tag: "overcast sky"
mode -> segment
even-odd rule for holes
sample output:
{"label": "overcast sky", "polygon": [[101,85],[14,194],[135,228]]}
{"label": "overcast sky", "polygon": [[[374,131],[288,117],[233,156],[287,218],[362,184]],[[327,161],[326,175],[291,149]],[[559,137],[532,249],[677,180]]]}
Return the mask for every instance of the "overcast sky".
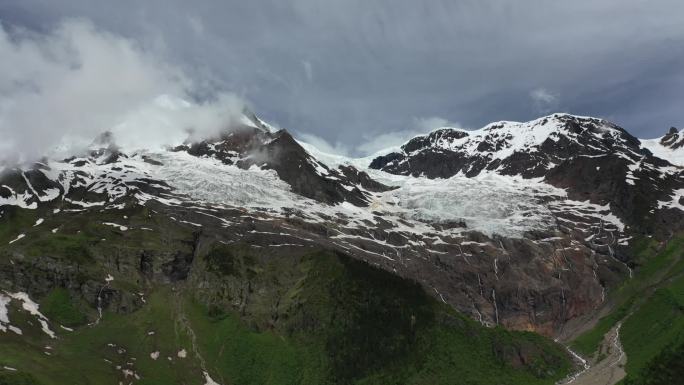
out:
{"label": "overcast sky", "polygon": [[[477,129],[489,122],[501,120],[527,120],[556,111],[602,117],[614,121],[640,137],[659,137],[671,126],[684,127],[684,3],[680,0],[593,0],[589,1],[505,0],[418,1],[414,0],[252,0],[246,1],[128,0],[106,1],[80,0],[0,0],[0,18],[8,47],[23,61],[21,45],[28,39],[45,46],[42,36],[56,36],[72,27],[130,45],[142,64],[134,69],[141,76],[158,67],[171,68],[136,94],[140,100],[153,96],[157,84],[163,94],[192,86],[186,93],[200,101],[215,94],[244,100],[257,114],[317,145],[360,156],[443,124]],[[119,65],[116,53],[111,55],[107,73],[92,77],[87,82],[106,81]],[[42,60],[53,60],[45,52]],[[59,124],[72,124],[70,118]]]}

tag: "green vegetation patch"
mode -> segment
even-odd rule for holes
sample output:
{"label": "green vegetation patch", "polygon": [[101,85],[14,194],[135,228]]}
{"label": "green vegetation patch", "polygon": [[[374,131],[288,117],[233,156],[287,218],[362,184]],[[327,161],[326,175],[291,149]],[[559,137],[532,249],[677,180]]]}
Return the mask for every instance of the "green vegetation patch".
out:
{"label": "green vegetation patch", "polygon": [[636,374],[631,374],[624,380],[624,385],[671,385],[680,383],[684,377],[684,343],[673,343],[670,344],[648,362],[643,369]]}
{"label": "green vegetation patch", "polygon": [[643,293],[651,293],[660,282],[684,271],[684,259],[682,255],[684,251],[684,237],[680,236],[672,240],[659,252],[655,246],[655,242],[651,238],[643,237],[635,241],[634,251],[635,259],[642,264],[636,271],[633,278],[626,280],[621,286],[609,293],[610,298],[616,303],[615,308],[607,315],[599,320],[595,326],[574,340],[570,346],[579,353],[588,356],[596,352],[605,334],[620,321],[630,314],[635,308],[639,308],[647,298]]}
{"label": "green vegetation patch", "polygon": [[[214,379],[243,384],[452,384],[457,383],[480,384],[551,384],[570,371],[571,364],[563,348],[543,337],[530,333],[510,332],[500,328],[489,329],[461,315],[427,295],[420,285],[359,261],[329,252],[315,252],[297,260],[275,261],[281,268],[278,275],[300,276],[288,287],[282,288],[283,295],[277,312],[278,320],[269,328],[259,330],[245,326],[254,319],[233,311],[223,312],[194,301],[188,306],[191,323]],[[231,258],[220,271],[233,275],[242,275],[244,251],[240,245],[230,253],[223,251],[210,257],[217,263]],[[253,271],[259,272],[255,279],[277,282],[275,277],[263,277],[274,272],[272,268],[263,265]],[[262,263],[260,258],[249,259],[255,263]]]}
{"label": "green vegetation patch", "polygon": [[606,333],[629,313],[629,311],[633,303],[633,299],[631,299],[624,303],[607,315],[601,318],[593,328],[587,331],[574,340],[571,344],[572,349],[584,356],[589,356],[597,350]]}
{"label": "green vegetation patch", "polygon": [[[264,251],[260,254],[243,245],[229,246],[214,247],[192,267],[208,271],[195,271],[189,280],[174,284],[147,287],[144,307],[130,314],[106,313],[94,325],[85,325],[79,306],[65,289],[54,289],[41,300],[41,309],[50,319],[59,339],[49,339],[36,324],[22,336],[0,332],[0,364],[18,368],[18,375],[30,373],[26,380],[43,385],[80,384],[112,385],[131,382],[132,373],[140,377],[135,384],[204,384],[203,370],[207,370],[213,379],[222,384],[465,384],[550,385],[571,371],[571,361],[562,347],[539,335],[484,327],[428,295],[420,285],[365,263],[332,252],[320,251],[302,255],[271,255]],[[17,316],[13,311],[11,319],[23,327],[29,320]],[[59,328],[57,322],[66,326],[78,325],[72,333]],[[222,295],[226,290],[235,290],[242,295]]]}
{"label": "green vegetation patch", "polygon": [[621,332],[621,341],[628,357],[626,368],[629,377],[639,377],[642,370],[649,371],[653,369],[653,365],[659,365],[654,359],[664,351],[670,351],[675,354],[676,347],[684,343],[684,276],[680,276],[666,286],[660,288],[637,310],[624,322]]}
{"label": "green vegetation patch", "polygon": [[[115,385],[132,381],[132,374],[126,382],[125,370],[130,370],[141,378],[133,383],[150,385],[191,384],[204,384],[200,365],[192,351],[192,342],[181,324],[177,306],[178,301],[172,291],[162,287],[147,299],[147,305],[133,314],[125,315],[106,313],[97,325],[81,327],[72,332],[57,328],[52,328],[58,333],[59,339],[49,339],[46,335],[20,336],[0,332],[0,365],[7,365],[25,373],[31,373],[36,383],[44,385],[66,385],[70,384]],[[186,357],[182,358],[177,355],[182,349],[186,349]],[[160,352],[156,360],[151,357],[153,352]]]}
{"label": "green vegetation patch", "polygon": [[197,302],[190,301],[186,307],[188,317],[202,354],[207,363],[207,368],[215,380],[222,383],[247,384],[323,384],[325,375],[320,361],[322,352],[314,347],[308,349],[304,344],[287,337],[279,335],[271,331],[258,332],[248,327],[234,315],[223,314],[219,317],[210,317],[206,308]]}
{"label": "green vegetation patch", "polygon": [[0,217],[0,245],[6,245],[18,237],[23,232],[20,230],[27,228],[31,228],[35,223],[38,217],[37,210],[22,209],[14,206],[5,206],[1,209],[3,213]]}
{"label": "green vegetation patch", "polygon": [[33,376],[27,373],[10,371],[5,370],[4,372],[0,372],[0,385],[40,385]]}
{"label": "green vegetation patch", "polygon": [[67,290],[63,288],[55,288],[46,297],[41,300],[40,309],[42,313],[52,321],[68,327],[75,327],[85,324],[87,320],[86,315],[78,309]]}
{"label": "green vegetation patch", "polygon": [[25,249],[30,256],[42,256],[46,255],[63,257],[80,264],[88,264],[94,262],[93,256],[90,250],[91,245],[95,243],[95,239],[83,233],[71,234],[51,234],[51,233],[37,239],[32,239]]}

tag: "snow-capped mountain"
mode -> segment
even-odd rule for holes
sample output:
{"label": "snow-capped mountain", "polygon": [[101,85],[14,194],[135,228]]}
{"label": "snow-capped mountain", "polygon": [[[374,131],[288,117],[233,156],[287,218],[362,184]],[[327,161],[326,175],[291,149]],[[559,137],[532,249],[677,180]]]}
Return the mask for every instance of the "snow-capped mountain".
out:
{"label": "snow-capped mountain", "polygon": [[510,122],[492,123],[479,130],[470,131],[448,128],[438,129],[424,136],[419,136],[402,145],[401,150],[374,159],[369,167],[395,174],[419,176],[430,178],[448,178],[460,175],[471,177],[490,172],[502,175],[519,176],[528,179],[540,178],[550,185],[566,190],[570,198],[602,205],[610,205],[612,211],[627,224],[651,233],[662,230],[666,233],[673,227],[681,227],[681,218],[677,213],[659,210],[663,208],[679,207],[680,192],[684,183],[682,169],[674,156],[663,156],[664,149],[677,152],[678,133],[672,132],[658,141],[659,153],[649,141],[640,141],[620,127],[601,119],[560,114],[555,114],[524,123]]}
{"label": "snow-capped mountain", "polygon": [[652,152],[655,156],[666,160],[675,165],[684,167],[684,134],[678,131],[675,127],[671,127],[667,134],[659,138],[653,139],[642,139],[641,142],[642,146]]}
{"label": "snow-capped mountain", "polygon": [[[501,324],[514,329],[535,330],[555,336],[566,323],[602,305],[605,289],[630,276],[632,262],[625,253],[634,234],[648,233],[663,236],[684,226],[684,170],[662,159],[621,128],[603,120],[558,114],[525,123],[497,122],[475,131],[444,128],[410,140],[396,152],[374,159],[367,170],[360,161],[322,153],[308,145],[297,142],[286,130],[276,131],[253,115],[219,137],[180,145],[167,150],[126,152],[117,149],[105,135],[89,153],[63,160],[45,160],[30,166],[5,170],[0,178],[0,220],[10,220],[16,208],[35,210],[58,234],[62,224],[79,218],[118,217],[119,221],[101,220],[123,231],[155,230],[154,224],[132,224],[123,213],[140,206],[196,232],[199,241],[238,245],[285,255],[305,249],[335,250],[416,281],[440,300],[486,325]],[[184,280],[193,269],[194,254],[179,260],[172,255],[160,256],[148,270],[167,280]],[[8,241],[13,248],[29,241],[42,226],[14,229]],[[100,299],[89,293],[82,293],[94,307]],[[13,269],[22,270],[20,261]]]}
{"label": "snow-capped mountain", "polygon": [[[639,141],[621,128],[610,123],[596,118],[580,117],[564,114],[556,114],[524,123],[514,122],[500,122],[492,123],[478,130],[469,131],[451,128],[438,129],[424,136],[415,137],[401,147],[402,151],[375,158],[369,167],[400,174],[424,175],[430,178],[446,178],[460,173],[466,176],[473,176],[485,171],[494,171],[503,175],[520,175],[527,178],[542,177],[565,160],[579,156],[594,157],[612,154],[629,158],[640,158]],[[444,162],[433,162],[437,157]]]}

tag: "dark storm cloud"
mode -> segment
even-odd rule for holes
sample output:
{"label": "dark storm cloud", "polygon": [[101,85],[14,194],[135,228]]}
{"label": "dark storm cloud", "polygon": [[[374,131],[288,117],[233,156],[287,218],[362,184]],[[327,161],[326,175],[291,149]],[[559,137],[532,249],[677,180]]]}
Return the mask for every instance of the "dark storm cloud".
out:
{"label": "dark storm cloud", "polygon": [[[31,0],[1,1],[0,18],[7,24],[46,31],[66,17],[88,18],[98,27],[140,42],[141,46],[179,66],[209,89],[229,90],[249,101],[257,112],[289,130],[323,138],[338,148],[355,152],[361,144],[383,134],[387,141],[402,139],[424,129],[425,121],[450,121],[473,129],[494,120],[527,120],[556,110],[611,119],[642,137],[660,136],[670,125],[684,126],[684,65],[684,4],[680,1],[595,0],[566,2],[541,0],[511,1],[417,1],[413,0],[363,1],[240,1],[122,0],[114,2],[77,0],[47,1]],[[365,145],[363,151],[373,151],[372,146]]]}

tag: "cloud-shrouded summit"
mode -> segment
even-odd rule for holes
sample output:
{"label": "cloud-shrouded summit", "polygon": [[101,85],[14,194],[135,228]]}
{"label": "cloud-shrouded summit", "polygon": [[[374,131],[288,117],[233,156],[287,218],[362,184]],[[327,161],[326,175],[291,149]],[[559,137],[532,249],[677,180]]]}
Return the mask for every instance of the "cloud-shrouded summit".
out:
{"label": "cloud-shrouded summit", "polygon": [[149,148],[178,143],[194,133],[205,136],[224,129],[241,116],[243,102],[233,94],[215,93],[201,100],[193,96],[201,89],[199,81],[188,76],[179,68],[168,64],[132,40],[99,29],[90,22],[82,20],[68,20],[43,33],[20,29],[10,30],[4,26],[0,31],[0,130],[0,158],[5,161],[29,161],[44,155],[65,155],[89,144],[96,136],[105,131],[111,131],[117,144],[132,149],[143,147]]}

